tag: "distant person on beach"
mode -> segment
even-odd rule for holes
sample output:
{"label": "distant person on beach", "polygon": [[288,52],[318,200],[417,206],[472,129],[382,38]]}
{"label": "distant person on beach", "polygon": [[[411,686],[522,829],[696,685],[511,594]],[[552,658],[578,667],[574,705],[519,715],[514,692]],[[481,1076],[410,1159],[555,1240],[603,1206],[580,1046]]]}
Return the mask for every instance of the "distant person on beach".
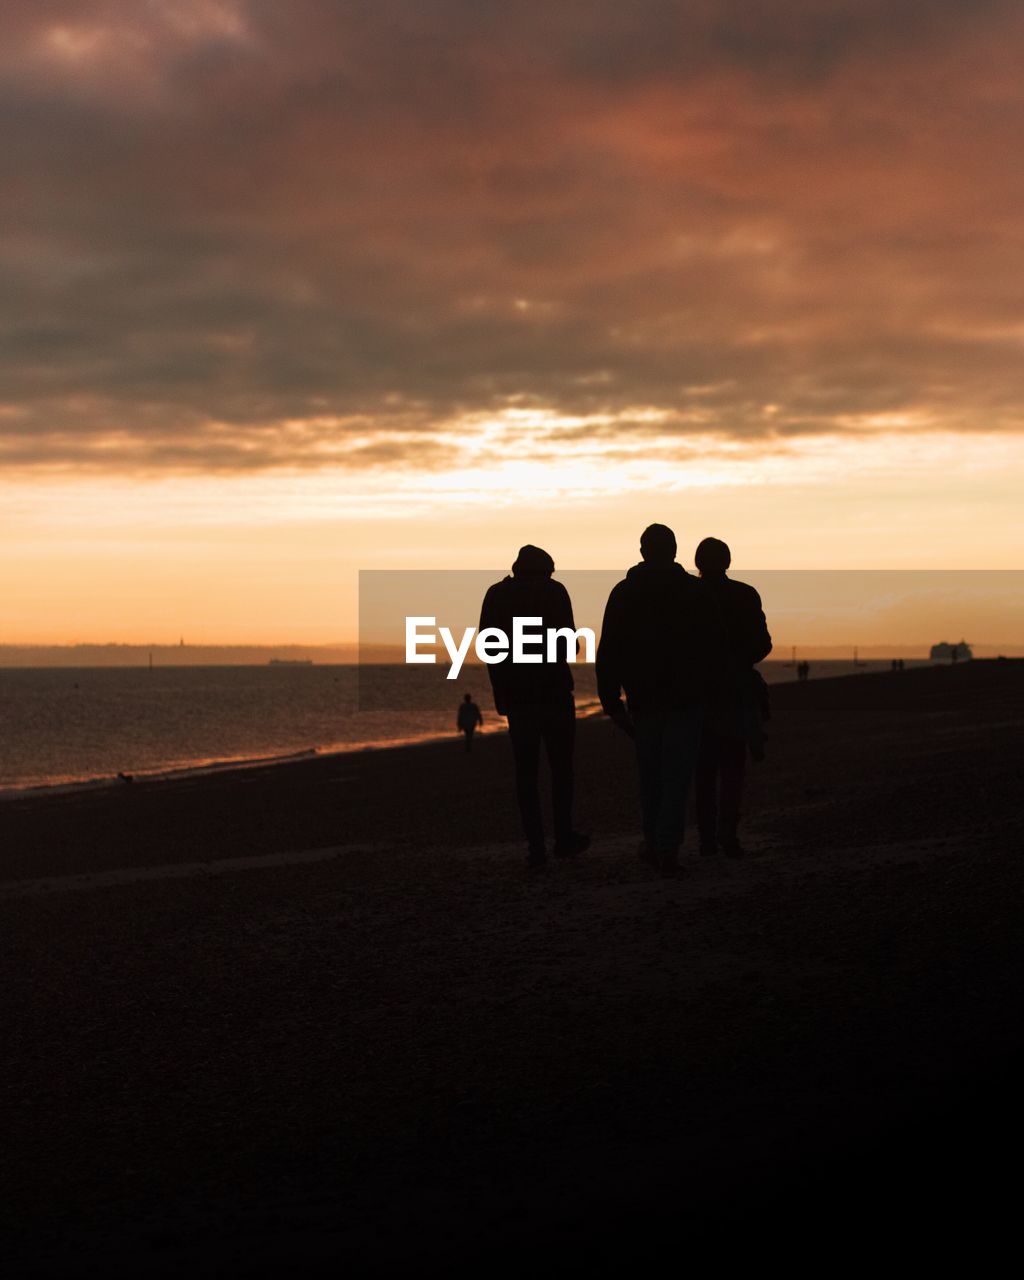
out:
{"label": "distant person on beach", "polygon": [[673,531],[662,524],[651,524],[640,537],[641,559],[613,589],[607,602],[597,656],[597,683],[602,709],[635,740],[644,835],[640,856],[670,877],[678,870],[678,852],[684,833],[686,800],[698,755],[703,709],[711,688],[721,636],[700,582],[675,561],[677,546]]}
{"label": "distant person on beach", "polygon": [[[737,837],[747,750],[757,759],[763,756],[761,720],[765,710],[766,690],[763,679],[753,668],[773,650],[759,594],[753,587],[727,577],[732,552],[722,540],[706,537],[696,549],[695,560],[704,588],[724,628],[724,648],[717,694],[708,707],[702,733],[696,780],[696,803],[701,855],[713,856],[720,850],[733,858],[745,853]],[[809,675],[809,663],[803,661],[797,671],[802,681]]]}
{"label": "distant person on beach", "polygon": [[458,730],[465,736],[465,750],[467,754],[471,751],[471,747],[473,736],[478,726],[482,725],[483,719],[479,706],[474,702],[470,693],[466,693],[463,700],[458,709],[456,725]]}
{"label": "distant person on beach", "polygon": [[810,663],[804,659],[798,664],[797,669],[798,679],[801,681],[805,681],[809,678],[810,668]]}
{"label": "distant person on beach", "polygon": [[[588,848],[590,838],[575,831],[572,824],[575,727],[574,681],[563,643],[557,649],[556,661],[533,664],[513,663],[508,656],[487,666],[497,713],[507,717],[515,767],[517,800],[528,845],[528,864],[537,869],[547,863],[547,849],[539,790],[540,757],[542,745],[547,755],[551,781],[555,858],[570,857]],[[546,551],[531,544],[521,547],[510,575],[488,588],[482,606],[479,629],[495,627],[511,636],[514,617],[541,617],[541,628],[575,628],[571,600],[564,586],[553,579],[554,561]]]}

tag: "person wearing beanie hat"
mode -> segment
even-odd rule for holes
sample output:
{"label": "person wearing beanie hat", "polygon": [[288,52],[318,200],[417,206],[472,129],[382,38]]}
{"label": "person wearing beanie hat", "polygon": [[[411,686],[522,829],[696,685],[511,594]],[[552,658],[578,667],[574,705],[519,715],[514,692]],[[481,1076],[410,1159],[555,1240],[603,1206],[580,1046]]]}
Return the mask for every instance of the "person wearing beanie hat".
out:
{"label": "person wearing beanie hat", "polygon": [[554,572],[555,567],[553,559],[548,552],[531,544],[526,544],[520,548],[516,559],[512,567],[512,574],[517,577],[540,576],[550,577]]}
{"label": "person wearing beanie hat", "polygon": [[[547,863],[547,849],[539,790],[540,748],[547,754],[551,780],[555,857],[570,857],[586,849],[590,838],[574,831],[572,821],[574,779],[575,711],[573,676],[562,644],[554,661],[524,664],[513,663],[510,656],[487,665],[497,713],[507,717],[515,767],[517,799],[528,846],[528,864],[537,869]],[[489,587],[481,608],[480,631],[491,627],[511,635],[515,617],[540,617],[542,628],[575,628],[571,601],[564,585],[553,579],[554,560],[546,550],[528,543],[520,548],[510,575]]]}

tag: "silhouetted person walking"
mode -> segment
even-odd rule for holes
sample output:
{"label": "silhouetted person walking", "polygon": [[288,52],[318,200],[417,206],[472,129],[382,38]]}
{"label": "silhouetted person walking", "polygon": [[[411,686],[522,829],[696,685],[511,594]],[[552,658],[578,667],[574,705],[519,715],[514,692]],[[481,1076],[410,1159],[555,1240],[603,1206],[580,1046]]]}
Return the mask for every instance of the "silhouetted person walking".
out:
{"label": "silhouetted person walking", "polygon": [[465,752],[470,753],[473,736],[478,726],[482,725],[483,719],[482,714],[478,706],[472,699],[470,694],[466,693],[457,713],[457,728],[465,737]]}
{"label": "silhouetted person walking", "polygon": [[[542,745],[547,755],[551,779],[555,857],[569,857],[587,848],[590,838],[573,831],[572,821],[575,726],[574,684],[564,642],[558,645],[556,662],[512,663],[510,656],[487,666],[497,712],[507,717],[515,764],[517,798],[529,850],[528,865],[539,868],[548,861],[539,790],[540,757]],[[552,578],[555,563],[547,552],[530,544],[521,548],[510,575],[489,588],[484,598],[479,628],[496,627],[511,637],[514,617],[541,618],[540,628],[575,628],[570,598],[564,586]]]}
{"label": "silhouetted person walking", "polygon": [[640,784],[645,858],[669,875],[674,874],[684,830],[686,798],[698,755],[703,709],[714,675],[716,625],[700,582],[675,561],[676,539],[665,525],[653,524],[644,531],[640,543],[642,559],[612,591],[607,602],[597,656],[598,691],[603,710],[635,739]]}
{"label": "silhouetted person walking", "polygon": [[[753,667],[773,650],[759,594],[752,586],[726,577],[732,554],[725,543],[715,538],[706,538],[699,544],[694,558],[704,587],[724,628],[723,658],[717,695],[709,705],[702,732],[696,783],[697,817],[702,855],[713,855],[720,849],[730,857],[744,854],[737,835],[748,747],[760,759],[763,680]],[[801,679],[806,680],[810,665],[804,661],[797,670]]]}

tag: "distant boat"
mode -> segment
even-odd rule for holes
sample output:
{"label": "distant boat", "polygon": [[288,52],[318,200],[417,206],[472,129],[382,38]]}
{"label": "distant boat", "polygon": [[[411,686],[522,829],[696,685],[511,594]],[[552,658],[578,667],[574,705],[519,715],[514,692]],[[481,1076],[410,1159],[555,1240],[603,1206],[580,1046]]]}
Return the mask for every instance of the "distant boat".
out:
{"label": "distant boat", "polygon": [[291,659],[271,658],[268,665],[281,666],[313,666],[313,660],[308,658],[302,659]]}

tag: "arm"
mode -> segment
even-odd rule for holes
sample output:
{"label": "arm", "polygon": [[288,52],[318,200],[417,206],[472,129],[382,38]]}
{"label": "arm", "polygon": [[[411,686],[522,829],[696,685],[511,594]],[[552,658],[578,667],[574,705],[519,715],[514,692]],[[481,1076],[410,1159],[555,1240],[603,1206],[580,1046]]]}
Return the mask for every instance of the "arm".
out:
{"label": "arm", "polygon": [[752,665],[760,662],[770,654],[773,646],[762,605],[761,599],[757,591],[751,588],[750,609],[750,658]]}
{"label": "arm", "polygon": [[[507,671],[504,662],[486,664],[496,711],[500,715],[507,715],[507,688],[508,684]],[[508,625],[496,597],[497,584],[487,590],[482,605],[479,626],[481,631],[488,627],[499,627],[507,632]]]}
{"label": "arm", "polygon": [[614,719],[621,721],[626,718],[626,709],[622,700],[622,684],[625,644],[625,617],[621,594],[618,586],[612,590],[606,605],[596,659],[596,670],[598,694],[603,710]]}
{"label": "arm", "polygon": [[559,588],[557,617],[553,625],[559,627],[567,627],[575,630],[575,625],[572,605],[570,596],[564,584],[558,583]]}
{"label": "arm", "polygon": [[[566,628],[576,631],[571,599],[563,583],[552,582],[557,589],[552,617],[545,619],[545,626],[557,628]],[[579,653],[579,641],[577,640],[575,646],[575,651],[577,658]]]}

